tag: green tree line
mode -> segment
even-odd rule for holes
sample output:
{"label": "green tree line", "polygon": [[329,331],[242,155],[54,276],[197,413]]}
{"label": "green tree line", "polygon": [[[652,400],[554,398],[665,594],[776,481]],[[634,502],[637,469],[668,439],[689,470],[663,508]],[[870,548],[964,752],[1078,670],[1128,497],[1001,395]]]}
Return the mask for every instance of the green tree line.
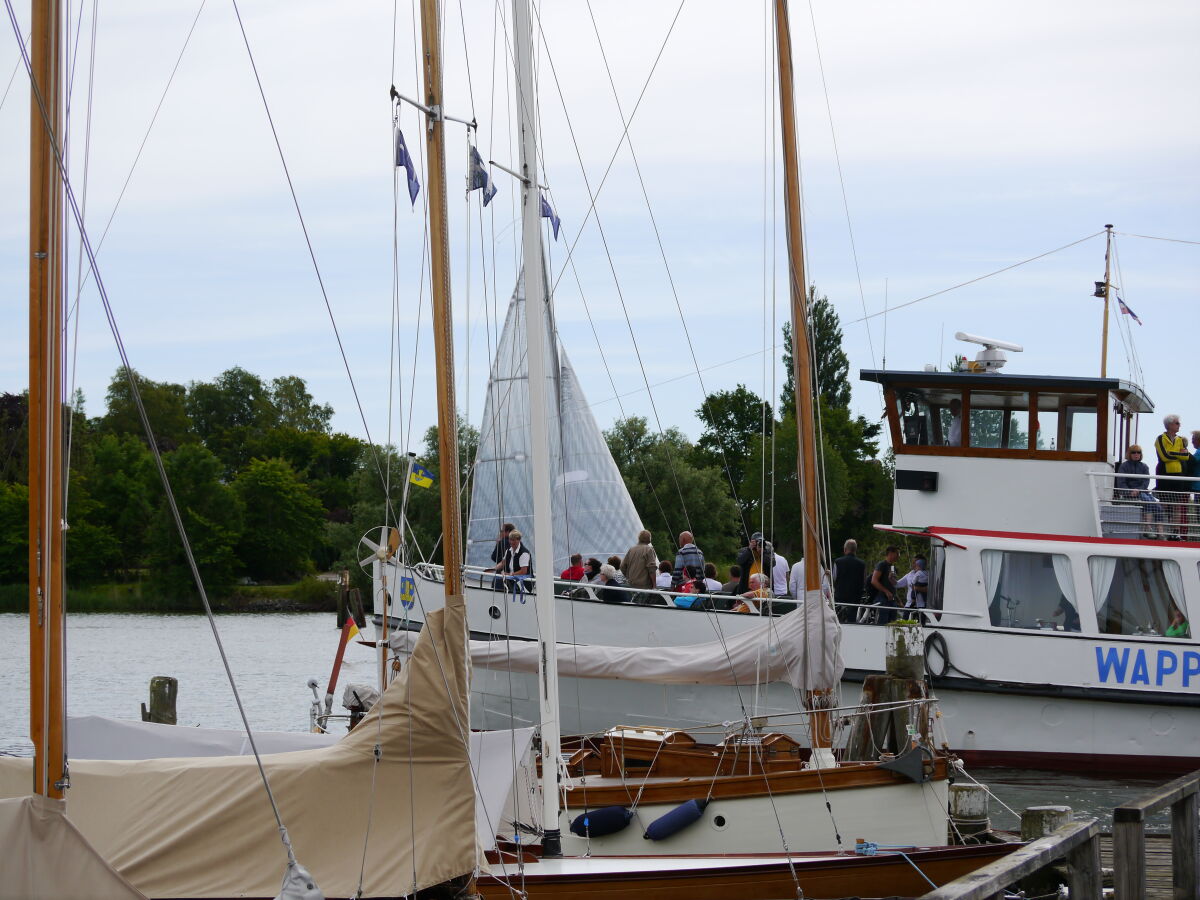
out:
{"label": "green tree line", "polygon": [[[372,527],[394,522],[403,490],[404,459],[392,448],[376,447],[330,428],[333,409],[314,400],[302,378],[287,376],[268,381],[236,366],[211,381],[174,384],[133,375],[205,587],[217,597],[241,580],[281,584],[314,572],[347,567],[359,579],[359,538]],[[619,419],[604,435],[644,523],[652,530],[660,557],[673,557],[677,533],[690,529],[710,559],[730,559],[753,531],[764,531],[791,560],[799,547],[800,529],[796,423],[789,329],[784,326],[784,363],[789,374],[776,407],[743,385],[708,395],[696,412],[701,429],[694,443],[678,428],[655,434],[642,417]],[[191,609],[197,594],[127,375],[120,369],[109,382],[104,415],[88,419],[78,396],[68,412],[71,430],[66,543],[67,574],[72,583],[141,582],[163,600]],[[850,384],[840,325],[831,303],[813,290],[810,305],[829,527],[836,548],[846,537],[867,538],[873,523],[887,520],[892,502],[890,473],[877,458],[880,425],[849,413]],[[25,583],[27,576],[27,395],[0,394],[0,584]],[[408,507],[409,535],[418,557],[441,562],[439,491],[412,489]],[[460,420],[458,429],[462,516],[469,509],[470,468],[478,443],[478,431]],[[440,478],[437,426],[426,431],[417,459]]]}

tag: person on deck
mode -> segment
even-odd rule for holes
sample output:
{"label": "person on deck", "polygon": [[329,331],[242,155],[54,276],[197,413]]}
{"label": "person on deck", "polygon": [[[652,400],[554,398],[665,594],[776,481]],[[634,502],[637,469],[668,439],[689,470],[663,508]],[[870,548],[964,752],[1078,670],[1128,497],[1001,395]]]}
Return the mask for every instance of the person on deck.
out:
{"label": "person on deck", "polygon": [[740,549],[735,561],[741,570],[741,580],[738,593],[746,593],[750,588],[750,577],[756,573],[761,573],[767,576],[767,585],[770,586],[770,577],[774,564],[774,554],[770,543],[763,540],[762,532],[755,532],[751,537],[747,546]]}
{"label": "person on deck", "polygon": [[962,446],[962,418],[961,413],[962,407],[962,403],[959,398],[955,398],[949,401],[949,410],[951,414],[951,419],[948,430],[946,445],[955,447]]}
{"label": "person on deck", "polygon": [[585,576],[585,570],[582,564],[582,558],[581,554],[573,554],[570,558],[570,566],[562,572],[560,576],[561,580],[576,582],[584,580]]}
{"label": "person on deck", "polygon": [[659,563],[658,572],[655,582],[655,587],[659,589],[669,590],[673,587],[672,566],[669,561],[664,560]]}
{"label": "person on deck", "polygon": [[913,558],[913,568],[897,582],[896,588],[906,588],[908,592],[904,608],[909,609],[923,610],[927,607],[928,587],[927,561],[924,556],[919,554]]}
{"label": "person on deck", "polygon": [[[793,565],[790,571],[788,582],[788,590],[793,598],[798,604],[802,604],[806,599],[805,578],[805,560],[802,558]],[[827,571],[822,571],[820,588],[823,596],[828,598],[832,595]]]}
{"label": "person on deck", "polygon": [[605,563],[600,568],[597,595],[604,603],[622,603],[631,596],[624,592],[616,589],[620,586],[617,571],[612,565]]}
{"label": "person on deck", "polygon": [[857,542],[853,539],[848,539],[843,546],[844,555],[836,559],[833,566],[833,586],[835,603],[840,621],[847,622],[855,622],[858,612],[857,605],[862,604],[864,589],[867,580],[865,563],[857,555]]}
{"label": "person on deck", "polygon": [[532,573],[531,554],[523,544],[521,533],[514,528],[507,534],[508,546],[504,555],[493,571],[499,574],[493,579],[493,587],[498,590],[503,589],[511,590],[514,595],[525,594],[524,583]]}
{"label": "person on deck", "polygon": [[761,573],[754,573],[750,578],[751,589],[742,594],[740,599],[732,607],[732,612],[755,614],[761,614],[763,602],[770,598],[770,592],[767,587],[768,577]]}
{"label": "person on deck", "polygon": [[585,580],[588,583],[596,583],[599,579],[601,566],[601,562],[595,558],[589,558],[586,563]]}
{"label": "person on deck", "polygon": [[619,569],[625,576],[630,587],[641,589],[649,589],[655,585],[655,576],[658,565],[657,555],[653,545],[651,531],[643,529],[638,536],[638,543],[628,549]]}
{"label": "person on deck", "polygon": [[509,546],[508,537],[511,532],[515,530],[514,523],[504,523],[499,533],[493,550],[490,557],[493,564],[499,564],[502,560]]}
{"label": "person on deck", "polygon": [[712,563],[706,563],[704,567],[704,577],[703,581],[706,591],[711,592],[719,592],[722,588],[722,583],[718,580],[716,566]]}
{"label": "person on deck", "polygon": [[1160,535],[1165,514],[1158,500],[1149,489],[1149,469],[1144,461],[1143,450],[1139,445],[1134,444],[1127,447],[1126,458],[1117,466],[1117,476],[1114,480],[1114,500],[1135,501],[1141,508],[1141,520],[1145,527],[1144,536],[1153,539],[1161,537],[1165,540],[1165,535]]}
{"label": "person on deck", "polygon": [[[1184,474],[1184,466],[1191,458],[1185,438],[1178,434],[1180,428],[1180,417],[1175,414],[1168,414],[1163,420],[1165,431],[1155,439],[1155,448],[1158,461],[1155,475],[1166,476],[1180,476]],[[1161,502],[1167,505],[1167,518],[1177,526],[1167,534],[1169,540],[1183,540],[1186,529],[1188,493],[1182,482],[1159,479],[1156,484],[1156,493]]]}
{"label": "person on deck", "polygon": [[899,549],[894,546],[888,546],[885,551],[885,558],[875,565],[870,582],[873,595],[873,604],[878,607],[876,624],[886,625],[894,619],[897,605],[895,597],[895,565],[899,557]]}
{"label": "person on deck", "polygon": [[613,584],[621,586],[628,586],[628,580],[621,570],[621,558],[615,555],[611,555],[607,560],[607,564],[613,568],[614,572],[613,576],[610,580]]}
{"label": "person on deck", "polygon": [[723,583],[721,587],[721,593],[728,594],[735,594],[740,583],[741,579],[741,568],[735,564],[730,566],[729,571],[729,580]]}
{"label": "person on deck", "polygon": [[678,586],[684,581],[684,567],[689,566],[697,573],[702,573],[705,562],[704,555],[695,543],[693,534],[689,531],[680,532],[678,539],[679,548],[676,555],[673,573],[673,585]]}
{"label": "person on deck", "polygon": [[774,562],[771,572],[771,589],[776,598],[789,596],[789,564],[786,558],[776,550],[774,556]]}

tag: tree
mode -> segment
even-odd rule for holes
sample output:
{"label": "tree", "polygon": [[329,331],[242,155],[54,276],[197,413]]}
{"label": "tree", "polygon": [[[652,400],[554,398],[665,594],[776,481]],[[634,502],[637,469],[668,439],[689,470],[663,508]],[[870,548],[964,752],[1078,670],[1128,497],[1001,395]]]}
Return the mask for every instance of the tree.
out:
{"label": "tree", "polygon": [[[815,285],[810,285],[808,301],[808,316],[812,345],[812,353],[815,393],[822,394],[832,408],[848,408],[851,400],[851,385],[849,379],[849,360],[842,347],[843,339],[839,316],[827,296],[818,297]],[[783,362],[785,370],[785,383],[780,400],[781,410],[795,409],[795,390],[791,322],[785,322],[783,326]]]}
{"label": "tree", "polygon": [[28,546],[28,487],[23,483],[0,481],[0,584],[27,584],[29,567]]}
{"label": "tree", "polygon": [[143,563],[147,545],[147,534],[157,497],[161,496],[162,490],[152,457],[143,440],[134,435],[105,434],[97,440],[93,449],[88,481],[92,498],[97,505],[90,517],[96,524],[104,526],[116,540],[117,551],[113,560],[116,569],[126,575]]}
{"label": "tree", "polygon": [[696,413],[703,425],[702,433],[696,443],[695,462],[702,467],[715,467],[726,475],[727,484],[744,513],[748,513],[757,507],[761,495],[756,493],[748,496],[744,488],[747,461],[755,441],[773,426],[773,414],[769,405],[741,383],[733,391],[720,391],[709,394]]}
{"label": "tree", "polygon": [[259,580],[281,581],[304,574],[312,568],[312,556],[323,533],[323,509],[319,500],[287,462],[279,459],[254,459],[238,476],[233,485],[244,509],[242,537],[237,547],[238,555],[249,574]]}
{"label": "tree", "polygon": [[[198,568],[207,590],[218,593],[232,586],[238,565],[235,548],[242,535],[243,515],[240,501],[233,489],[222,481],[222,462],[209,450],[196,444],[188,444],[164,456],[164,463]],[[152,521],[149,539],[150,584],[170,605],[195,596],[194,583],[175,524],[164,496],[159,503]]]}
{"label": "tree", "polygon": [[[155,382],[140,375],[134,370],[133,377],[160,450],[168,451],[196,440],[185,406],[186,390],[182,385],[165,382]],[[106,394],[107,412],[99,421],[100,434],[131,435],[145,443],[145,432],[125,369],[118,369],[111,380]]]}
{"label": "tree", "polygon": [[247,448],[252,457],[263,459],[276,458],[286,460],[308,483],[320,500],[329,519],[348,522],[355,495],[352,481],[357,471],[365,444],[361,440],[342,433],[330,434],[320,431],[307,431],[284,425],[266,431],[251,441]]}
{"label": "tree", "polygon": [[650,433],[645,417],[630,417],[617,420],[611,429],[604,432],[606,441],[643,522],[653,535],[654,545],[661,559],[674,559],[678,532],[692,530],[698,544],[709,559],[731,559],[739,544],[739,511],[731,496],[725,476],[717,467],[695,465],[695,449],[682,433],[673,428],[660,435]]}
{"label": "tree", "polygon": [[270,397],[277,414],[278,426],[305,432],[316,432],[327,433],[334,408],[327,404],[317,404],[307,389],[305,380],[297,376],[282,376],[271,381]]}
{"label": "tree", "polygon": [[18,394],[4,393],[0,395],[0,481],[27,484],[28,457],[28,391]]}
{"label": "tree", "polygon": [[270,390],[259,377],[239,367],[234,367],[224,372],[212,382],[191,382],[187,390],[186,407],[197,437],[224,463],[226,477],[233,478],[250,460],[248,446],[266,431],[279,423],[279,414],[274,404]]}

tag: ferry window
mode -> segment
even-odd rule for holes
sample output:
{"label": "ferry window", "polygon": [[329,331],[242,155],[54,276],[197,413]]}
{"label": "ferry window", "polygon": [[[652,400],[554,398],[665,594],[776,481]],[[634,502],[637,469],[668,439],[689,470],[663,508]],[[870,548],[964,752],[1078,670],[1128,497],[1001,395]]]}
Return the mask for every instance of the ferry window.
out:
{"label": "ferry window", "polygon": [[1029,552],[985,550],[980,553],[991,624],[1000,627],[1077,631],[1082,630],[1069,561],[1065,555]]}
{"label": "ferry window", "polygon": [[932,561],[929,573],[929,591],[927,601],[927,608],[940,611],[943,607],[945,558],[946,550],[944,545],[935,542],[931,550]]}
{"label": "ferry window", "polygon": [[1026,449],[1029,444],[1028,422],[1029,414],[1029,395],[1025,392],[1000,390],[974,390],[970,396],[970,446],[984,448],[1009,448]]}
{"label": "ferry window", "polygon": [[1100,631],[1109,634],[1142,635],[1164,635],[1173,622],[1182,622],[1186,626],[1181,571],[1176,561],[1119,557],[1091,556],[1088,560]]}
{"label": "ferry window", "polygon": [[1097,448],[1097,401],[1095,395],[1082,395],[1061,397],[1064,422],[1063,449],[1079,452],[1094,452]]}
{"label": "ferry window", "polygon": [[905,445],[919,445],[942,444],[941,430],[931,410],[929,392],[919,388],[906,388],[897,391],[897,401],[900,425],[901,439]]}
{"label": "ferry window", "polygon": [[[1058,427],[1059,420],[1056,397],[1047,397],[1039,396],[1036,424],[1037,431],[1036,440],[1036,450],[1059,450]],[[1048,408],[1046,404],[1050,404]]]}

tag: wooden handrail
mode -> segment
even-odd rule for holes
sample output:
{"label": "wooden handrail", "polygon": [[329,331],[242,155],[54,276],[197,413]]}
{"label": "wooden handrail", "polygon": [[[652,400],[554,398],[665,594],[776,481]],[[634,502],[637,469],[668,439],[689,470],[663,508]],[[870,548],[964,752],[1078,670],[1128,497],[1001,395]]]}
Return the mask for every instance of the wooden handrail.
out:
{"label": "wooden handrail", "polygon": [[1096,818],[1066,824],[1045,837],[1029,843],[1001,859],[924,895],[922,900],[992,900],[1001,896],[1006,887],[1058,860],[1065,859],[1069,867],[1069,886],[1072,897],[1101,897],[1099,826]]}
{"label": "wooden handrail", "polygon": [[1143,897],[1146,889],[1145,818],[1169,806],[1171,810],[1173,889],[1176,897],[1194,898],[1200,895],[1200,878],[1198,874],[1197,849],[1200,837],[1197,814],[1200,791],[1200,770],[1175,780],[1134,801],[1114,809],[1113,825],[1114,882],[1118,898]]}

